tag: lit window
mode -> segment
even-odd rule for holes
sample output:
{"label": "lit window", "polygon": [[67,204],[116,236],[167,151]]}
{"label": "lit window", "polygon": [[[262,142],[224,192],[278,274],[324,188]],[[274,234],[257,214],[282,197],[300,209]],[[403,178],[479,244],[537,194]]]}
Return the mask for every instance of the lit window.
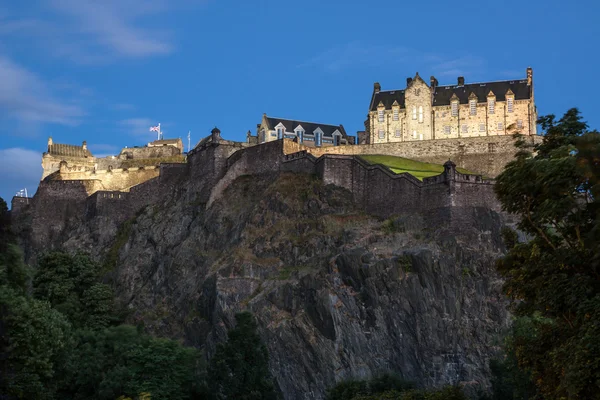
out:
{"label": "lit window", "polygon": [[384,110],[378,110],[378,118],[379,122],[384,122]]}
{"label": "lit window", "polygon": [[523,121],[522,119],[518,119],[517,122],[517,127],[518,129],[522,129],[523,127]]}
{"label": "lit window", "polygon": [[481,123],[480,123],[479,127],[479,131],[481,132],[485,132],[486,128],[485,130],[485,124]]}
{"label": "lit window", "polygon": [[421,106],[419,106],[419,115],[418,119],[421,124],[423,121],[423,107]]}
{"label": "lit window", "polygon": [[449,125],[445,125],[447,126],[444,126],[444,133],[446,134],[450,134],[451,132],[451,127]]}
{"label": "lit window", "polygon": [[399,137],[401,136],[401,132],[400,129],[396,129],[395,132],[395,137]]}
{"label": "lit window", "polygon": [[451,115],[454,116],[458,116],[458,103],[457,101],[453,101],[451,105]]}
{"label": "lit window", "polygon": [[412,119],[415,120],[417,119],[417,110],[416,106],[413,106],[412,113]]}
{"label": "lit window", "polygon": [[498,122],[497,127],[498,130],[503,130],[503,124],[502,122]]}
{"label": "lit window", "polygon": [[470,111],[470,115],[476,115],[476,100],[471,100],[469,101]]}
{"label": "lit window", "polygon": [[461,128],[462,128],[461,131],[462,129],[462,133],[468,133],[468,126],[465,124],[463,124]]}
{"label": "lit window", "polygon": [[399,119],[399,110],[398,108],[394,108],[393,113],[393,119],[394,121],[398,121]]}
{"label": "lit window", "polygon": [[510,98],[507,98],[507,108],[509,113],[512,113],[514,109],[514,99],[512,97],[508,97]]}
{"label": "lit window", "polygon": [[488,99],[488,110],[489,114],[494,114],[495,108],[495,101],[494,99],[490,99],[489,101]]}
{"label": "lit window", "polygon": [[416,139],[417,137],[417,132],[415,131],[413,131],[413,138]]}
{"label": "lit window", "polygon": [[385,131],[382,129],[380,129],[379,132],[379,139],[384,139],[385,137]]}

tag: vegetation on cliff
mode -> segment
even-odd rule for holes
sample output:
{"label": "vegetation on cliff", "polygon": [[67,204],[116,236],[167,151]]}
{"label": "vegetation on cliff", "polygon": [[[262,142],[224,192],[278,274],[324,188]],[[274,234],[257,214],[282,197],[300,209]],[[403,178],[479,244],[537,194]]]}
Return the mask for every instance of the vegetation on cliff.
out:
{"label": "vegetation on cliff", "polygon": [[[597,398],[600,390],[600,134],[596,131],[589,131],[577,109],[570,109],[559,121],[552,115],[540,118],[539,122],[546,133],[543,142],[535,148],[535,155],[522,149],[497,180],[496,192],[505,210],[520,217],[518,228],[527,235],[527,240],[521,240],[514,231],[504,233],[509,253],[498,262],[498,270],[506,279],[505,292],[512,301],[512,308],[518,319],[509,341],[509,358],[514,357],[522,371],[531,377],[539,395],[547,399],[580,399]],[[517,385],[522,394],[524,385]],[[513,392],[507,395],[521,398]]]}

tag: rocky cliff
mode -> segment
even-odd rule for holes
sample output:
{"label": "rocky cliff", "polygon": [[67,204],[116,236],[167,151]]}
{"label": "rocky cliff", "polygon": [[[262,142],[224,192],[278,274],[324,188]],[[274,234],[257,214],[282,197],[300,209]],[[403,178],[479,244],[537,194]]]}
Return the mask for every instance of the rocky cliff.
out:
{"label": "rocky cliff", "polygon": [[72,219],[47,247],[87,250],[105,263],[106,272],[116,286],[119,296],[131,311],[130,323],[142,323],[150,331],[177,338],[204,349],[210,357],[218,341],[225,339],[235,312],[247,309],[253,312],[259,321],[261,335],[269,350],[271,371],[285,399],[323,399],[326,389],[341,380],[366,377],[383,372],[394,372],[425,387],[461,383],[472,391],[488,387],[488,360],[498,349],[500,332],[507,327],[508,317],[500,290],[501,282],[494,271],[494,260],[504,251],[499,237],[504,217],[490,209],[473,207],[440,208],[420,214],[407,214],[384,220],[368,215],[354,205],[350,191],[324,183],[311,175],[281,173],[238,177],[208,209],[203,196],[184,192],[166,195],[156,204],[144,208],[122,225],[100,216],[87,221]]}

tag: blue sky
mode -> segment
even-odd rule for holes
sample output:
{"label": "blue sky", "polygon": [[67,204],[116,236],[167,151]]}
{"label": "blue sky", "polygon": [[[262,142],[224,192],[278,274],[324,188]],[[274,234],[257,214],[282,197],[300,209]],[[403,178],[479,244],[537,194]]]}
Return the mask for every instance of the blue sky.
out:
{"label": "blue sky", "polygon": [[406,78],[418,71],[425,79],[434,74],[442,85],[454,83],[458,75],[464,75],[467,82],[524,78],[526,66],[533,66],[538,113],[560,115],[570,107],[579,107],[592,128],[600,128],[598,54],[600,2],[588,0],[570,2],[551,0],[489,2],[475,1],[345,1],[311,0],[298,1],[142,0],[0,0],[0,196],[9,201],[14,193],[25,186],[33,193],[41,175],[41,153],[45,150],[48,136],[60,143],[80,144],[85,139],[94,155],[116,154],[122,146],[143,145],[155,137],[147,128],[161,121],[165,137],[185,137],[190,129],[195,143],[217,125],[225,138],[244,141],[247,130],[254,132],[262,114],[343,125],[350,134],[362,129],[374,82],[379,80],[384,90],[404,87]]}

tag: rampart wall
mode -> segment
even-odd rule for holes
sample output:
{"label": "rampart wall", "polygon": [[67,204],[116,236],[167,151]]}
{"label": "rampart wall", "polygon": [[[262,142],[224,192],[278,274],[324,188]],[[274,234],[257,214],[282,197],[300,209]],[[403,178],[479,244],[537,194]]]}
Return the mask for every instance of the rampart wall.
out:
{"label": "rampart wall", "polygon": [[[459,167],[491,178],[496,177],[513,158],[516,153],[515,140],[512,136],[495,136],[430,140],[362,145],[346,145],[330,147],[308,147],[290,140],[284,140],[284,153],[289,154],[301,151],[306,151],[318,157],[324,154],[367,155],[392,155],[432,163],[442,164],[450,159]],[[526,136],[524,138],[528,144],[532,145],[542,140],[540,136]]]}
{"label": "rampart wall", "polygon": [[60,174],[56,175],[56,179],[63,180],[97,180],[97,184],[93,187],[94,191],[98,190],[115,191],[126,191],[133,186],[137,185],[158,176],[160,169],[155,166],[151,166],[127,168],[117,168],[105,170],[86,171],[79,166],[72,167],[63,165],[60,170]]}
{"label": "rampart wall", "polygon": [[123,159],[138,159],[161,158],[165,158],[175,156],[181,154],[180,149],[174,146],[166,145],[161,146],[151,146],[127,148],[123,148],[118,158]]}

